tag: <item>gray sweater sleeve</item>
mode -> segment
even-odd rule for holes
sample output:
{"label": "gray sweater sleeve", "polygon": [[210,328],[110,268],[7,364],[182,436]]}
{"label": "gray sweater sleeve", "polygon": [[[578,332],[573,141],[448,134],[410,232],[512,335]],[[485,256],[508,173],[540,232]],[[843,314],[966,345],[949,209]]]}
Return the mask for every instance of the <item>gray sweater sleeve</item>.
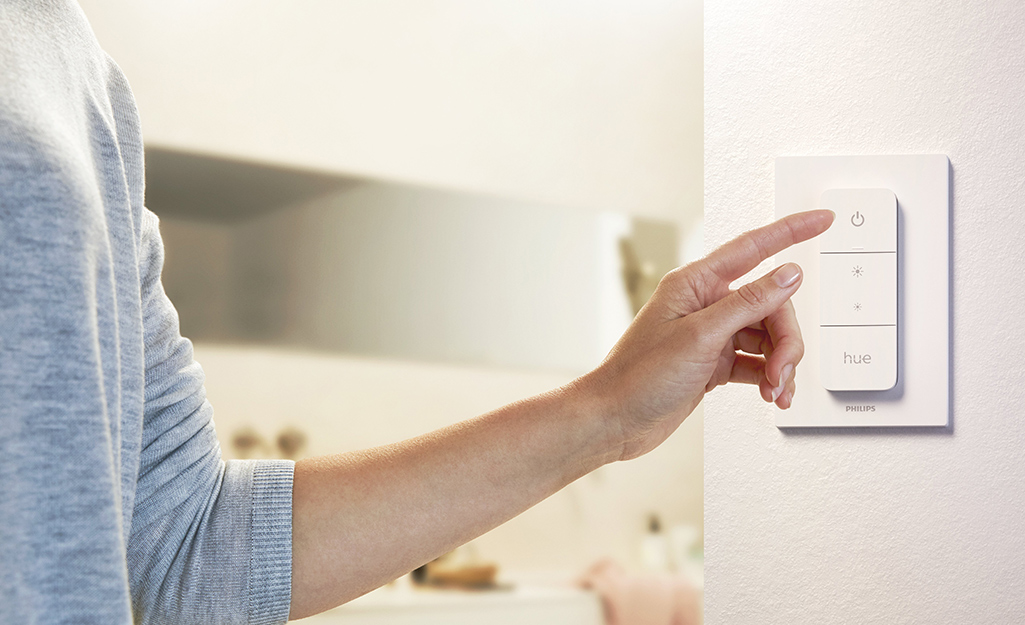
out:
{"label": "gray sweater sleeve", "polygon": [[222,462],[200,368],[193,360],[191,344],[179,334],[177,315],[159,283],[163,256],[156,216],[144,209],[144,167],[141,123],[124,74],[101,49],[75,0],[0,0],[0,623],[92,624],[163,623],[273,623],[286,621],[290,600],[292,463],[283,461]]}
{"label": "gray sweater sleeve", "polygon": [[214,623],[277,623],[287,621],[290,599],[291,559],[291,494],[293,467],[292,461],[223,461],[215,434],[210,403],[205,399],[203,369],[194,361],[191,343],[179,334],[177,314],[163,291],[159,278],[163,255],[156,216],[143,210],[140,272],[145,352],[145,405],[138,480],[127,553],[134,616],[137,622]]}

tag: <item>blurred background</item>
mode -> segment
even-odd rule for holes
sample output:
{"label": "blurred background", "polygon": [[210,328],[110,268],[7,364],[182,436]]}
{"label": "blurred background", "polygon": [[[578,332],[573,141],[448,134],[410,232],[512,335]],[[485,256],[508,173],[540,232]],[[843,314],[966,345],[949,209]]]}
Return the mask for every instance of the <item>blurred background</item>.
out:
{"label": "blurred background", "polygon": [[[408,438],[563,384],[600,363],[664,272],[701,254],[702,184],[702,8],[700,0],[412,1],[80,0],[102,45],[126,72],[138,103],[147,148],[147,204],[160,216],[166,248],[164,287],[180,312],[182,332],[195,342],[225,457],[298,457],[359,449]],[[457,561],[496,566],[498,586],[549,588],[536,596],[505,592],[502,601],[524,598],[536,623],[601,620],[593,596],[569,589],[594,563],[610,558],[627,574],[675,573],[701,588],[702,484],[702,413],[700,407],[662,447],[641,459],[600,469],[465,548]],[[395,611],[395,601],[378,592],[341,608],[350,623]],[[417,607],[417,623],[431,622],[428,608]],[[440,611],[466,608],[447,599]],[[461,622],[452,613],[436,622]]]}

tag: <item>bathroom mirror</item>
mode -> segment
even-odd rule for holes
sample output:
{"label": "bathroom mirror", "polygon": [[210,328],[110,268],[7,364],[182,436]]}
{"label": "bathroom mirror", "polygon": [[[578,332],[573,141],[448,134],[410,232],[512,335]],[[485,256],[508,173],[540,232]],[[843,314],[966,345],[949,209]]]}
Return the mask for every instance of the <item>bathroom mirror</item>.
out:
{"label": "bathroom mirror", "polygon": [[183,335],[205,343],[274,345],[391,358],[493,365],[581,373],[599,363],[653,291],[660,277],[679,263],[681,233],[674,223],[605,212],[275,166],[147,145],[147,203],[159,217],[167,255],[163,275],[165,289],[178,310]]}

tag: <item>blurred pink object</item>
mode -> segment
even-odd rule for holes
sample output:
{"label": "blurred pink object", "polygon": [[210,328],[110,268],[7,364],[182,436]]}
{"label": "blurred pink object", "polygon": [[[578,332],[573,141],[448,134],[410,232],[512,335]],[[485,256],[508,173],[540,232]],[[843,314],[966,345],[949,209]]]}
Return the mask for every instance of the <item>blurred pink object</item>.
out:
{"label": "blurred pink object", "polygon": [[609,560],[604,560],[593,565],[580,581],[582,586],[595,590],[601,596],[607,625],[699,625],[701,621],[700,601],[697,591],[687,579],[679,575],[650,573],[632,574],[625,572],[621,566]]}

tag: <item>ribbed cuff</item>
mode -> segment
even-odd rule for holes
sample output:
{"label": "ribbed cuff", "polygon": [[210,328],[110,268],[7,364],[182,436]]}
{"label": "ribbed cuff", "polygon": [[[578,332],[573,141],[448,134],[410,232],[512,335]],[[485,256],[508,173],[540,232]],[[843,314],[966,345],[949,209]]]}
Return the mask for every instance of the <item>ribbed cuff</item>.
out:
{"label": "ribbed cuff", "polygon": [[252,498],[253,505],[249,597],[249,622],[253,625],[269,625],[285,623],[288,619],[290,605],[292,552],[292,494],[294,462],[287,460],[267,460],[257,462],[254,468]]}

